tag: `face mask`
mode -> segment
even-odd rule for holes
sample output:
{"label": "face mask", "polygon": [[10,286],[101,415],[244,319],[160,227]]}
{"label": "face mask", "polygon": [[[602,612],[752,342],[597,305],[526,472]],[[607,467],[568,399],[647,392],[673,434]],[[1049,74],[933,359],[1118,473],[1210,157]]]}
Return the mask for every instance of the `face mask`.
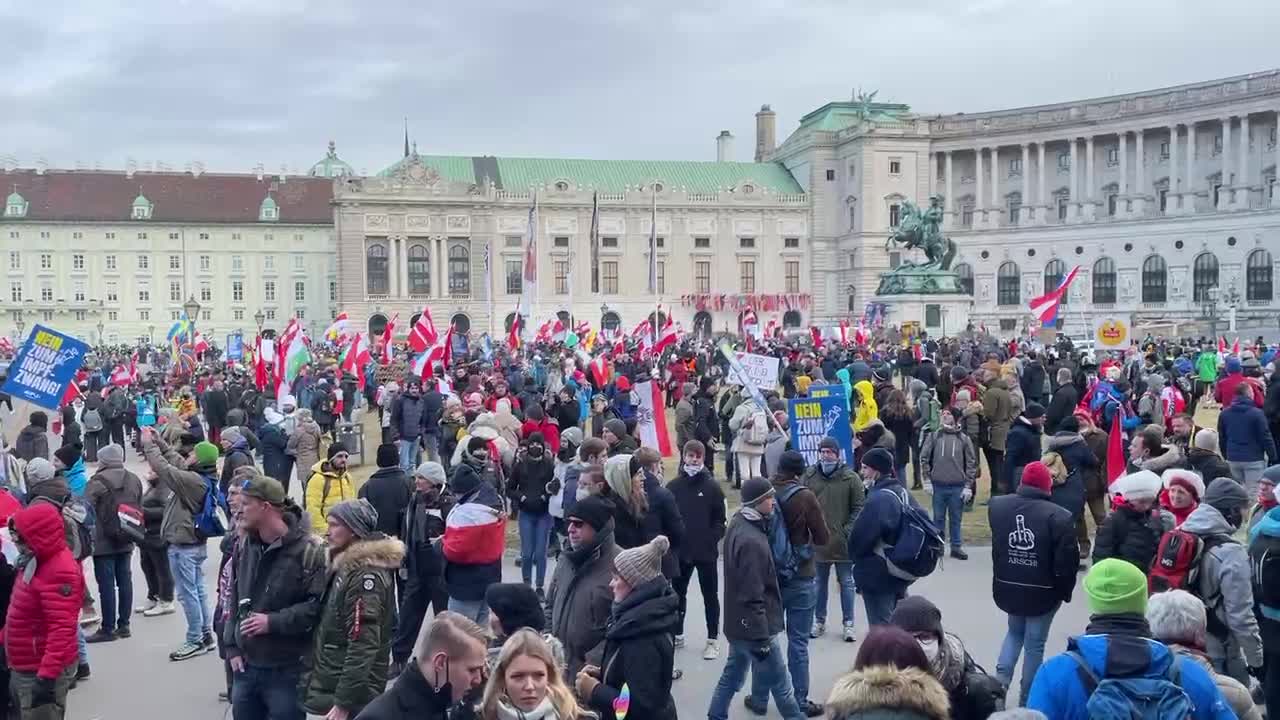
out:
{"label": "face mask", "polygon": [[578,502],[582,501],[591,496],[590,489],[584,486],[579,485],[576,491],[575,497]]}
{"label": "face mask", "polygon": [[820,461],[819,464],[820,468],[823,473],[828,475],[832,473],[836,469],[837,463],[836,461]]}
{"label": "face mask", "polygon": [[940,652],[939,640],[931,637],[930,639],[917,641],[931,664],[935,662]]}
{"label": "face mask", "polygon": [[701,473],[705,466],[702,465],[683,464],[683,470],[686,475],[691,477]]}
{"label": "face mask", "polygon": [[534,458],[540,458],[543,454],[543,447],[535,445],[529,447],[527,451],[530,456]]}

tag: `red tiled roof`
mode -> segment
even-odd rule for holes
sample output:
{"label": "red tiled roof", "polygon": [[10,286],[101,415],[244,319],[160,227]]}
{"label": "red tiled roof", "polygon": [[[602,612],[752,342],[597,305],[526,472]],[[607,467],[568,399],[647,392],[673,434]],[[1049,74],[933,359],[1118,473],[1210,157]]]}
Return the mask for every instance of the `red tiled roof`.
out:
{"label": "red tiled roof", "polygon": [[132,203],[140,192],[153,204],[152,218],[147,222],[258,223],[261,202],[270,193],[278,205],[280,223],[333,224],[332,179],[295,176],[281,181],[278,177],[266,175],[260,181],[256,174],[204,174],[136,172],[130,177],[123,172],[49,170],[41,174],[29,169],[6,171],[0,168],[0,199],[16,189],[29,204],[25,220],[106,222],[131,221]]}

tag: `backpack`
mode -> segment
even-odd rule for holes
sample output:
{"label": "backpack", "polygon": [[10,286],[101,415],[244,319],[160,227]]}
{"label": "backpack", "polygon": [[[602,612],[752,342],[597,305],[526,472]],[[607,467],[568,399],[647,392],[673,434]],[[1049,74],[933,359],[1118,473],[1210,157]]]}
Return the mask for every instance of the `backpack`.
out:
{"label": "backpack", "polygon": [[796,576],[801,565],[813,557],[814,553],[812,544],[792,545],[782,509],[786,502],[804,487],[797,482],[783,488],[776,496],[777,500],[768,535],[777,576],[782,581],[786,581]]}
{"label": "backpack", "polygon": [[1226,535],[1212,535],[1204,538],[1181,529],[1173,529],[1162,534],[1149,575],[1149,589],[1152,594],[1174,589],[1183,589],[1201,599],[1206,605],[1207,629],[1210,634],[1220,638],[1229,636],[1229,631],[1214,610],[1221,597],[1205,598],[1200,591],[1200,576],[1203,560],[1214,547],[1237,542]]}
{"label": "backpack", "polygon": [[936,433],[940,429],[941,423],[940,419],[941,405],[938,399],[935,391],[929,389],[928,394],[927,411],[924,426],[930,433]]}
{"label": "backpack", "polygon": [[1087,716],[1091,718],[1128,718],[1132,720],[1179,720],[1192,717],[1194,705],[1180,685],[1179,657],[1174,656],[1169,668],[1164,675],[1157,677],[1132,676],[1126,677],[1098,677],[1080,654],[1070,649],[1067,654],[1077,663],[1079,677],[1088,698],[1086,706]]}
{"label": "backpack", "polygon": [[746,429],[744,435],[744,442],[754,445],[763,445],[767,442],[769,430],[768,420],[766,414],[762,411],[757,410],[750,415],[750,424]]}
{"label": "backpack", "polygon": [[889,574],[900,579],[913,582],[932,573],[943,555],[945,544],[938,530],[929,517],[923,510],[907,501],[903,487],[901,496],[897,490],[885,488],[903,507],[893,543],[879,548],[876,554],[883,556]]}
{"label": "backpack", "polygon": [[114,497],[104,498],[109,504],[108,509],[100,519],[103,524],[103,535],[121,543],[141,543],[146,537],[144,516],[141,509],[123,502],[116,502]]}
{"label": "backpack", "polygon": [[70,497],[60,507],[69,548],[78,562],[92,556],[94,548],[94,532],[96,525],[96,514],[92,506],[82,498]]}
{"label": "backpack", "polygon": [[83,413],[81,419],[82,426],[85,432],[95,433],[100,432],[103,428],[103,420],[102,416],[97,409],[86,409]]}
{"label": "backpack", "polygon": [[1250,544],[1249,550],[1254,599],[1263,606],[1270,608],[1280,608],[1280,585],[1274,581],[1280,577],[1280,538],[1260,533]]}
{"label": "backpack", "polygon": [[212,537],[219,537],[224,535],[228,526],[228,518],[230,514],[226,499],[219,487],[217,479],[211,475],[201,474],[206,486],[205,494],[200,507],[193,514],[193,526],[197,539],[202,541]]}

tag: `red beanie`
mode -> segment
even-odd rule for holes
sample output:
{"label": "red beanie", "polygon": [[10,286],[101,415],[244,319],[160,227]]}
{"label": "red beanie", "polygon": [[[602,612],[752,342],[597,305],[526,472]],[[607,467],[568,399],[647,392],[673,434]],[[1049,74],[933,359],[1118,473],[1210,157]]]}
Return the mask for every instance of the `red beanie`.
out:
{"label": "red beanie", "polygon": [[1024,467],[1021,480],[1022,484],[1039,489],[1046,492],[1050,492],[1052,488],[1052,477],[1049,468],[1041,462],[1037,461],[1033,461]]}

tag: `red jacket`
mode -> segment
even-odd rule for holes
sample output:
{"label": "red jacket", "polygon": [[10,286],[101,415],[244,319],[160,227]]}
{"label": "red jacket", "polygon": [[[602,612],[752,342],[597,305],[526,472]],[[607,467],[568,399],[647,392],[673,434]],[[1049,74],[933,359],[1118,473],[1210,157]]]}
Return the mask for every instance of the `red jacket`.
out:
{"label": "red jacket", "polygon": [[1215,400],[1225,408],[1234,402],[1236,387],[1243,382],[1250,383],[1254,400],[1257,407],[1262,407],[1265,399],[1264,393],[1258,382],[1246,377],[1241,373],[1231,373],[1218,380],[1215,393]]}
{"label": "red jacket", "polygon": [[559,453],[560,447],[560,429],[554,422],[545,418],[541,423],[531,420],[525,420],[521,427],[521,437],[527,440],[533,432],[542,433],[544,440],[552,455]]}
{"label": "red jacket", "polygon": [[84,580],[79,566],[68,547],[61,513],[53,504],[37,502],[14,516],[14,527],[24,542],[34,553],[34,573],[19,565],[3,632],[8,663],[11,669],[21,672],[35,672],[40,678],[55,679],[64,670],[78,662],[77,636],[79,616],[84,594]]}

